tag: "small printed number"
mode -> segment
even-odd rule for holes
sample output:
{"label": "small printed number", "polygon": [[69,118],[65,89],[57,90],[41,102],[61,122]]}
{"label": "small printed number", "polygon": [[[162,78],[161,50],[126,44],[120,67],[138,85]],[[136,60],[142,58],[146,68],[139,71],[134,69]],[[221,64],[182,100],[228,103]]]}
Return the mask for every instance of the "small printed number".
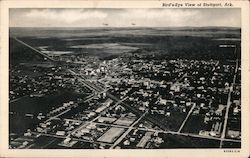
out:
{"label": "small printed number", "polygon": [[239,150],[224,150],[224,152],[231,153],[237,153],[241,151]]}

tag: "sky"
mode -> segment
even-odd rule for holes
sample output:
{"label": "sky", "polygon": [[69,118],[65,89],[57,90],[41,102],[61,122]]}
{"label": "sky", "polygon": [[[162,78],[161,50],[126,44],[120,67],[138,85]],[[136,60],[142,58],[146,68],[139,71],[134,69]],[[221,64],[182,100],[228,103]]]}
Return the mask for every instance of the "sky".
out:
{"label": "sky", "polygon": [[234,27],[241,27],[241,18],[240,9],[230,8],[225,8],[209,9],[205,8],[195,9],[169,9],[165,8],[153,9],[148,9],[103,9],[101,8],[95,9],[32,9],[14,8],[16,9],[10,9],[10,16],[9,23],[10,27],[184,27],[188,26],[193,27],[219,26]]}

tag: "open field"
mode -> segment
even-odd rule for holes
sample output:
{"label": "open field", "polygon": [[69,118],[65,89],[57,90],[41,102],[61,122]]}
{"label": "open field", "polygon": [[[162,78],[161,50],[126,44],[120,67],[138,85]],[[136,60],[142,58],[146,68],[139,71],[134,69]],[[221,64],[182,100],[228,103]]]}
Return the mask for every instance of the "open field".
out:
{"label": "open field", "polygon": [[[47,114],[52,108],[57,108],[55,107],[61,106],[61,104],[70,100],[74,100],[77,96],[73,93],[67,92],[59,92],[59,93],[51,95],[49,95],[41,97],[32,97],[26,96],[14,102],[10,103],[9,111],[14,113],[10,115],[10,122],[9,126],[10,128],[10,132],[21,133],[26,131],[26,129],[32,129],[39,121],[36,117],[40,112]],[[24,115],[27,114],[32,114],[34,117],[28,117]]]}
{"label": "open field", "polygon": [[192,116],[192,114],[187,121],[185,126],[184,127],[182,131],[188,133],[192,133],[199,134],[199,131],[202,130],[206,130],[205,126],[206,128],[206,125],[204,123],[204,116],[200,115],[196,115]]}
{"label": "open field", "polygon": [[119,128],[113,127],[111,128],[103,135],[98,139],[98,141],[110,143],[114,142],[124,131],[124,130],[123,128]]}
{"label": "open field", "polygon": [[219,141],[217,140],[211,140],[199,138],[195,138],[183,136],[167,134],[163,134],[163,138],[164,142],[160,147],[161,148],[218,148],[219,146]]}
{"label": "open field", "polygon": [[58,147],[57,144],[63,140],[64,139],[57,138],[46,136],[40,136],[36,141],[30,148],[33,149],[48,149]]}
{"label": "open field", "polygon": [[46,112],[50,111],[51,108],[55,108],[65,102],[76,99],[77,97],[75,93],[71,92],[64,92],[62,91],[51,95],[40,97],[28,97],[30,96],[24,97],[14,102],[10,103],[10,112],[16,112],[20,114],[25,114],[27,113],[36,114],[40,112],[46,113]]}
{"label": "open field", "polygon": [[[232,52],[218,49],[219,44],[232,44],[237,43],[240,47],[240,41],[230,40],[226,40],[233,38],[240,38],[240,29],[236,28],[206,28],[153,28],[89,28],[66,28],[68,29],[60,28],[54,28],[50,29],[42,28],[10,28],[10,36],[17,37],[35,47],[46,46],[48,51],[71,51],[77,54],[93,55],[101,57],[111,56],[118,53],[127,52],[138,48],[138,52],[142,50],[147,50],[156,51],[169,56],[180,56],[188,58],[194,56],[197,58],[225,58],[225,57],[229,58],[234,54],[228,54]],[[214,40],[216,39],[224,39],[222,40]],[[103,47],[103,51],[99,49]]]}

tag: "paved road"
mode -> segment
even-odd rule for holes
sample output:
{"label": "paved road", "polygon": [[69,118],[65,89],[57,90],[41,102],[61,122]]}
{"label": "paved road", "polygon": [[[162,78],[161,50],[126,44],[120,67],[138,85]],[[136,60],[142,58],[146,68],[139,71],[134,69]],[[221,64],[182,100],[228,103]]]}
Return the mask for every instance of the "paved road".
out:
{"label": "paved road", "polygon": [[182,123],[178,131],[178,133],[180,133],[185,124],[189,117],[192,113],[194,108],[195,108],[196,105],[194,104],[191,109],[190,109],[188,114],[185,119]]}
{"label": "paved road", "polygon": [[114,144],[109,148],[112,149],[120,143],[131,130],[133,130],[133,126],[137,124],[146,114],[148,112],[146,112],[138,119],[128,128],[126,132],[124,132],[122,136],[118,137],[120,138],[116,140]]}
{"label": "paved road", "polygon": [[[236,77],[238,69],[238,59],[236,59],[236,65],[234,74],[233,83],[231,85],[230,90],[228,96],[226,111],[224,121],[223,128],[221,136],[220,148],[222,148],[223,144],[223,139],[224,139],[226,135],[227,127],[228,123],[227,125],[228,120],[229,110],[231,103],[231,93],[232,95],[234,85],[236,81]],[[235,46],[235,52],[237,48]]]}
{"label": "paved road", "polygon": [[180,78],[176,80],[176,82],[171,85],[171,88],[181,81],[183,78],[187,76],[187,72],[184,74],[183,74]]}
{"label": "paved road", "polygon": [[66,110],[61,112],[61,113],[58,114],[52,117],[51,117],[45,121],[45,123],[54,119],[55,119],[64,114],[71,110],[71,108],[70,108]]}
{"label": "paved road", "polygon": [[25,95],[25,96],[20,97],[13,100],[10,100],[9,103],[12,103],[24,98],[29,97],[29,95]]}
{"label": "paved road", "polygon": [[20,40],[15,37],[13,39],[20,43],[33,50],[38,53],[44,57],[45,57],[50,60],[52,61],[56,61],[54,59],[49,56],[45,54],[33,47]]}
{"label": "paved road", "polygon": [[72,131],[69,135],[77,131],[78,130],[83,128],[92,123],[101,117],[101,115],[105,112],[110,108],[113,108],[117,106],[123,101],[126,99],[127,99],[127,97],[122,100],[117,101],[117,103],[110,107],[108,107],[105,109],[103,110],[105,111],[103,111],[96,117],[91,120],[92,121],[85,122],[77,128]]}
{"label": "paved road", "polygon": [[[48,144],[46,146],[50,145],[52,143],[56,140],[57,140],[57,138],[61,139],[65,139],[69,137],[67,136],[60,136],[52,134],[41,133],[37,132],[31,132],[34,134],[39,134],[43,136],[46,136],[56,138],[51,141],[53,142],[48,142]],[[113,144],[108,143],[95,141],[91,140],[80,139],[76,138],[72,138],[72,140],[84,142],[91,143],[103,144],[112,146],[111,145]],[[30,145],[30,146],[31,147],[33,144]]]}
{"label": "paved road", "polygon": [[189,133],[181,133],[173,131],[156,130],[154,129],[145,129],[136,127],[135,129],[146,131],[155,132],[163,133],[167,134],[171,134],[184,136],[193,137],[205,139],[218,140],[233,142],[241,142],[241,140],[229,139],[224,138],[224,139],[216,137],[208,136],[201,135]]}

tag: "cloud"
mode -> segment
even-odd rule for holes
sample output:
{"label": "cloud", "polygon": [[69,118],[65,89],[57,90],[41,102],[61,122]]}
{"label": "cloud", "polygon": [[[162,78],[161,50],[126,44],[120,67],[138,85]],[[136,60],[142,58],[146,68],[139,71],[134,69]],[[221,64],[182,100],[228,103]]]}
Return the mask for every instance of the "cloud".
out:
{"label": "cloud", "polygon": [[100,8],[78,9],[61,9],[57,8],[45,9],[10,9],[10,26],[15,27],[103,27],[105,23],[112,27],[130,27],[132,22],[133,23],[137,24],[133,26],[150,27],[158,27],[181,26],[224,26],[241,27],[241,18],[240,9],[229,8],[225,9],[206,9],[208,8],[200,9],[173,9],[159,8],[123,9]]}
{"label": "cloud", "polygon": [[32,10],[29,12],[28,12],[25,14],[26,18],[40,19],[44,19],[52,21],[59,21],[68,23],[68,24],[79,21],[93,18],[98,19],[106,18],[107,17],[107,13],[95,10],[96,11],[92,11],[81,9],[71,9],[63,10],[61,9],[58,11],[54,9],[44,9],[42,10]]}
{"label": "cloud", "polygon": [[173,19],[176,18],[176,19],[181,18],[179,19],[186,17],[195,16],[198,12],[194,10],[189,10],[191,11],[186,10],[182,10],[166,9],[131,9],[124,12],[121,15],[121,16],[127,18],[131,17],[138,18],[152,19],[159,18],[163,19],[166,18],[166,19],[169,18]]}

